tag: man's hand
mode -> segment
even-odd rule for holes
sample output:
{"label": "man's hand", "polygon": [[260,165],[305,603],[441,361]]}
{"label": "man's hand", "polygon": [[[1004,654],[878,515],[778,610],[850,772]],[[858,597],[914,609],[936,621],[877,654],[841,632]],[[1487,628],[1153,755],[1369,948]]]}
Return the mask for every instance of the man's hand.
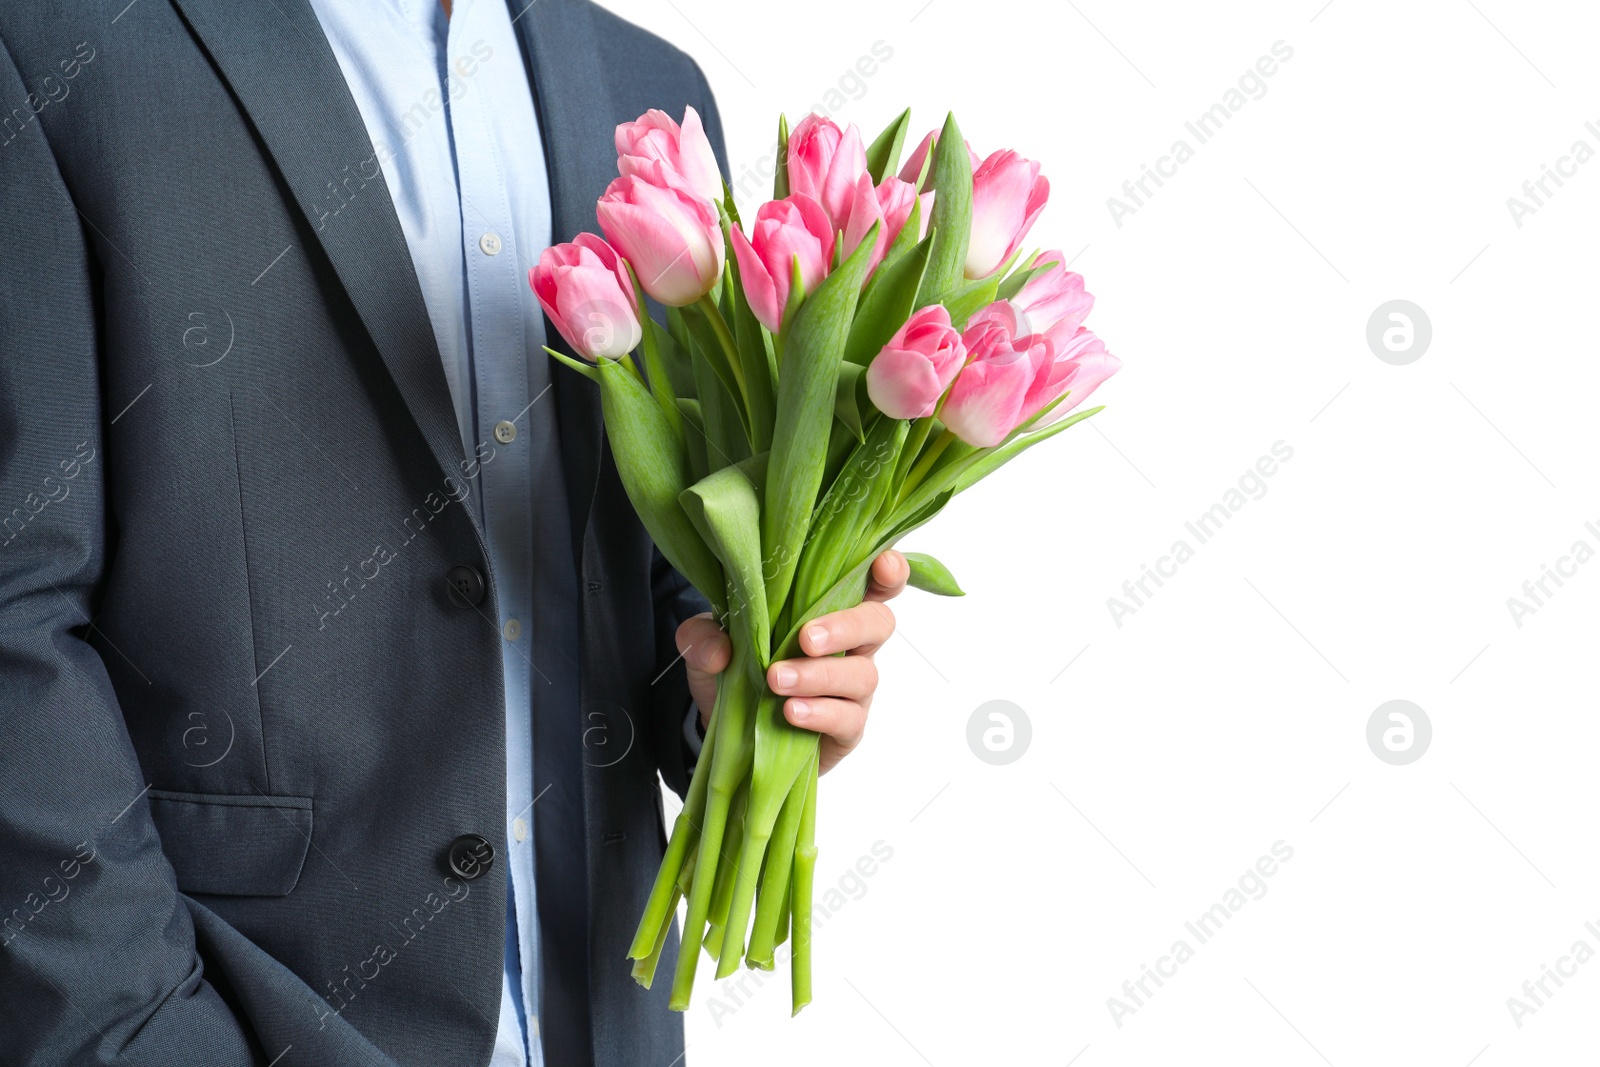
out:
{"label": "man's hand", "polygon": [[[885,602],[900,594],[910,573],[904,555],[892,550],[881,554],[871,566],[867,593],[861,605],[814,619],[801,633],[800,644],[807,658],[775,662],[768,668],[767,681],[774,693],[786,696],[784,715],[791,724],[823,734],[820,752],[820,771],[826,773],[860,742],[878,679],[873,655],[894,632],[895,618]],[[709,612],[686,620],[677,631],[676,642],[686,661],[691,692],[700,710],[702,725],[708,723],[715,701],[717,677],[728,665],[732,651],[729,639]]]}

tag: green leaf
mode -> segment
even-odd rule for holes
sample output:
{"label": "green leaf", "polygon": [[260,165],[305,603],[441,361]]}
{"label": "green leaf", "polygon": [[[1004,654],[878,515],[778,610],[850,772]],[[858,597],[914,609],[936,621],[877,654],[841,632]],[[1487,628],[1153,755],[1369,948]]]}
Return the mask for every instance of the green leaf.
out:
{"label": "green leaf", "polygon": [[544,345],[544,350],[552,357],[593,381],[599,381],[599,374],[597,368],[593,365],[574,358]]}
{"label": "green leaf", "polygon": [[909,568],[908,584],[915,588],[941,596],[965,596],[964,592],[946,566],[932,556],[924,553],[904,552]]}
{"label": "green leaf", "polygon": [[957,330],[963,329],[971,316],[996,299],[999,280],[998,275],[965,284],[946,295],[942,301],[950,313],[952,324]]}
{"label": "green leaf", "polygon": [[680,397],[677,402],[684,429],[684,443],[688,453],[692,477],[697,481],[706,476],[709,471],[707,459],[707,439],[699,401],[695,399]]}
{"label": "green leaf", "polygon": [[789,186],[787,170],[787,159],[789,135],[789,129],[786,116],[780,113],[777,142],[777,163],[774,180],[774,200],[781,200],[789,196]]}
{"label": "green leaf", "polygon": [[653,340],[666,371],[673,395],[681,397],[693,397],[697,394],[689,353],[686,347],[680,343],[670,330],[657,323],[653,318],[645,317],[642,321],[645,335]]}
{"label": "green leaf", "polygon": [[964,464],[952,469],[959,471],[953,483],[956,492],[963,491],[1031,447],[1104,410],[1103,405],[1072,414],[1042,429],[1015,437],[993,450],[981,451]]}
{"label": "green leaf", "polygon": [[[743,405],[739,400],[741,392],[731,364],[704,309],[691,305],[684,308],[684,318],[692,340],[692,352],[696,364],[697,386],[700,380],[698,372],[701,364],[708,366],[722,384],[732,402],[730,412],[735,416],[747,440],[750,431]],[[703,403],[705,398],[703,385],[699,390]],[[751,451],[747,448],[739,458],[745,458]],[[708,423],[711,414],[707,411]]]}
{"label": "green leaf", "polygon": [[693,525],[678,498],[689,485],[690,472],[687,454],[651,394],[632,372],[612,360],[602,360],[596,368],[601,390],[602,412],[611,449],[623,485],[646,530],[667,560],[715,605],[726,603],[722,568]]}
{"label": "green leaf", "polygon": [[868,169],[874,185],[880,184],[886,175],[894,173],[897,168],[906,133],[909,126],[911,112],[908,107],[878,136],[866,150]]}
{"label": "green leaf", "polygon": [[748,425],[752,450],[758,452],[769,450],[775,415],[775,376],[763,328],[750,309],[739,280],[737,261],[730,248],[726,257],[729,299],[735,343],[738,351],[749,403]]}
{"label": "green leaf", "polygon": [[721,562],[729,587],[728,614],[722,622],[726,629],[741,628],[764,669],[769,661],[771,630],[763,576],[760,537],[761,489],[768,457],[765,453],[709,475],[683,491],[679,498],[691,522]]}
{"label": "green leaf", "polygon": [[[651,324],[642,330],[641,347],[646,369],[647,383],[651,393],[655,398],[673,432],[682,440],[684,432],[680,413],[677,406],[675,392],[665,357],[658,342],[664,333]],[[648,310],[641,299],[636,310],[641,320],[649,322]],[[631,278],[632,272],[631,265],[628,269]]]}
{"label": "green leaf", "polygon": [[932,159],[931,182],[936,193],[931,219],[935,231],[933,247],[917,301],[919,307],[938,302],[949,292],[962,284],[971,228],[972,190],[971,163],[964,140],[952,114],[948,118],[930,155]]}
{"label": "green leaf", "polygon": [[858,397],[864,378],[865,367],[848,361],[841,364],[835,399],[835,417],[855,434],[858,440],[864,440],[865,436]]}
{"label": "green leaf", "polygon": [[867,367],[915,310],[918,292],[927,267],[933,239],[931,234],[904,256],[880,266],[860,301],[845,348],[845,361]]}
{"label": "green leaf", "polygon": [[811,516],[810,531],[804,544],[794,586],[794,604],[804,607],[827,589],[840,571],[856,561],[850,557],[865,528],[881,506],[891,487],[897,460],[904,445],[910,424],[904,420],[881,417],[874,419],[870,429]]}
{"label": "green leaf", "polygon": [[687,326],[681,308],[668,306],[666,310],[667,328],[674,341],[676,341],[682,350],[686,352],[690,349],[690,338]]}
{"label": "green leaf", "polygon": [[751,453],[741,420],[738,403],[728,391],[714,369],[713,361],[698,354],[692,360],[692,370],[695,375],[706,450],[707,471],[712,472],[749,457]]}
{"label": "green leaf", "polygon": [[777,398],[777,411],[762,520],[762,542],[768,563],[767,598],[769,604],[784,603],[825,469],[839,373],[845,344],[876,235],[876,224],[853,254],[804,301],[786,332]]}
{"label": "green leaf", "polygon": [[[1013,271],[1000,282],[997,295],[999,299],[1011,300],[1035,277],[1042,274],[1058,264],[1053,260],[1047,263],[1026,267],[1021,267]],[[1037,258],[1037,252],[1025,261],[1030,262]]]}

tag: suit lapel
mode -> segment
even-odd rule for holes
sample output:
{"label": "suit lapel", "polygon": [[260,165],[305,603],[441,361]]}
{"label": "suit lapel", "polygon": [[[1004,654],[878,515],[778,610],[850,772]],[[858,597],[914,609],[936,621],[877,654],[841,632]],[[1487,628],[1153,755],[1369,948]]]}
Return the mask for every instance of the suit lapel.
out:
{"label": "suit lapel", "polygon": [[[515,25],[529,66],[551,188],[553,243],[569,241],[581,231],[597,231],[594,204],[615,172],[614,127],[607,118],[613,112],[588,6],[566,0],[510,0]],[[551,375],[560,429],[560,444],[568,496],[574,554],[581,573],[584,536],[598,483],[603,429],[599,391],[592,382],[552,360]],[[571,355],[571,349],[547,321],[548,344]]]}
{"label": "suit lapel", "polygon": [[296,204],[305,215],[441,468],[452,472],[463,457],[459,431],[436,342],[409,251],[366,128],[309,0],[273,0],[263,3],[228,0],[171,0],[224,76],[279,169]]}

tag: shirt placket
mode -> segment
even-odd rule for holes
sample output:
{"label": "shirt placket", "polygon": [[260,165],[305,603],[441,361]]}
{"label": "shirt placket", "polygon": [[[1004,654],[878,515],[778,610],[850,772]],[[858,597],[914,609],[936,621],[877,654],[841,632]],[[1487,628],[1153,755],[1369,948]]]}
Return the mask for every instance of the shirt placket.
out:
{"label": "shirt placket", "polygon": [[[537,906],[533,869],[531,677],[532,547],[531,486],[524,416],[530,404],[521,299],[526,276],[519,263],[509,194],[497,159],[482,93],[467,91],[450,101],[466,268],[476,449],[467,461],[479,463],[479,497],[483,523],[495,569],[507,707],[508,753],[531,760],[528,766],[508,767],[508,841],[517,941],[521,956],[522,994],[531,1065],[542,1063],[538,1035],[538,964],[534,922]],[[462,0],[453,11],[448,38],[449,56],[465,55],[478,30],[473,29],[475,4]]]}

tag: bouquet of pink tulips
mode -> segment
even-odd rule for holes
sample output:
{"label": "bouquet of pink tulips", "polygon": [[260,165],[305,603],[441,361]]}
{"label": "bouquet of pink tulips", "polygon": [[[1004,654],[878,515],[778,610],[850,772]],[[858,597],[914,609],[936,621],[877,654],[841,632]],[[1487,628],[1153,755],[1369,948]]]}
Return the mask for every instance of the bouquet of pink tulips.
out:
{"label": "bouquet of pink tulips", "polygon": [[[811,911],[818,762],[818,735],[790,726],[764,680],[770,661],[797,655],[799,631],[812,618],[859,603],[875,556],[939,513],[952,497],[1028,448],[1101,409],[1064,417],[1120,366],[1082,323],[1093,301],[1056,251],[1021,258],[1020,247],[1049,193],[1038,164],[1005,149],[979,160],[951,118],[897,167],[910,119],[907,110],[868,146],[858,133],[813,114],[790,133],[782,120],[775,198],[760,206],[746,232],[695,111],[681,125],[657,110],[617,129],[620,173],[596,207],[601,231],[545,251],[530,279],[538,300],[580,359],[549,353],[599,384],[607,435],[624,487],[660,551],[711,603],[733,646],[689,791],[630,952],[635,978],[650,985],[680,901],[688,902],[670,1005],[687,1009],[702,945],[725,978],[740,964],[772,969],[777,947],[789,938],[794,1011],[811,999]],[[950,596],[961,592],[948,570],[929,556],[910,554],[911,585]],[[663,324],[648,315],[645,296],[666,307]]]}

